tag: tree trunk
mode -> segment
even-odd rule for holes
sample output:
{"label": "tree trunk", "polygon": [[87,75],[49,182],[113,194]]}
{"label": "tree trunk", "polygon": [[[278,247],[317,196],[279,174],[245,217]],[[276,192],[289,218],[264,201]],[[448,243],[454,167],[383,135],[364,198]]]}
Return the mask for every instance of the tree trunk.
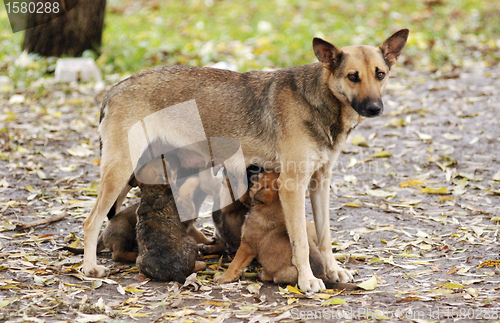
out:
{"label": "tree trunk", "polygon": [[52,13],[31,13],[28,15],[27,28],[23,44],[23,48],[30,53],[37,53],[43,56],[58,56],[66,55],[75,57],[81,56],[84,51],[89,49],[99,53],[100,51],[105,10],[106,0],[37,0],[40,2],[54,4],[54,2],[59,2],[59,8],[67,12],[61,16],[53,19],[59,15]]}

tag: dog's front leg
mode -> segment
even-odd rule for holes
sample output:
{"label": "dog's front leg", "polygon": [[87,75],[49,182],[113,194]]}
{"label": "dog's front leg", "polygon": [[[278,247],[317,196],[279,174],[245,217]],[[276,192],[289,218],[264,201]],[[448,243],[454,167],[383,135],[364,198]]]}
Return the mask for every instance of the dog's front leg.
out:
{"label": "dog's front leg", "polygon": [[305,208],[305,195],[307,184],[310,176],[301,172],[296,172],[288,170],[284,167],[280,175],[280,185],[279,192],[284,214],[286,226],[289,236],[292,249],[292,263],[297,268],[298,274],[298,285],[301,290],[306,291],[312,291],[316,292],[325,288],[323,281],[315,277],[312,272],[309,260],[309,249],[306,225]]}
{"label": "dog's front leg", "polygon": [[314,219],[318,240],[318,246],[325,262],[326,270],[326,275],[334,282],[345,282],[354,280],[351,273],[347,270],[341,268],[337,263],[333,255],[331,243],[329,210],[330,194],[331,167],[324,167],[314,173],[311,179],[310,186],[310,195]]}

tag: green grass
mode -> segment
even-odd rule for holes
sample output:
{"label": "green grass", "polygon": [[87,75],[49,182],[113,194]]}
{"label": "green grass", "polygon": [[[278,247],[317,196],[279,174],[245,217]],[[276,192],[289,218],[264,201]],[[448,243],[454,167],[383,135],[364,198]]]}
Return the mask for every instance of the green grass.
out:
{"label": "green grass", "polygon": [[[108,1],[103,41],[102,54],[97,61],[104,74],[119,73],[132,73],[149,67],[166,64],[208,65],[222,60],[235,65],[242,72],[253,69],[276,68],[309,63],[315,61],[311,46],[312,37],[322,37],[339,47],[354,44],[379,44],[392,33],[402,28],[410,28],[410,37],[402,63],[416,69],[446,72],[458,67],[480,64],[491,65],[500,63],[500,3],[496,0],[418,0],[414,1],[396,0],[383,2],[367,0],[336,1],[270,0],[237,1],[227,0],[162,1],[156,0],[140,2],[129,0]],[[28,67],[19,67],[13,63],[19,55],[23,32],[12,35],[4,7],[0,7],[0,74],[8,73],[13,78],[24,78],[25,83],[52,70],[55,61],[38,58]]]}

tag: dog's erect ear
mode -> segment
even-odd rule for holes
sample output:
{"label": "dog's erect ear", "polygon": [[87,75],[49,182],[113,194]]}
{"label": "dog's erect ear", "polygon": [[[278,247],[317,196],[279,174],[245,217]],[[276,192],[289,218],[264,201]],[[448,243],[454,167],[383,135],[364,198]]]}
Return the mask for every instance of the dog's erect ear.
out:
{"label": "dog's erect ear", "polygon": [[343,52],[330,43],[322,39],[318,38],[313,38],[313,48],[315,55],[325,68],[334,69],[339,63]]}
{"label": "dog's erect ear", "polygon": [[409,33],[409,29],[402,29],[391,36],[379,47],[383,54],[386,62],[389,67],[393,66],[396,62],[406,44],[408,37]]}

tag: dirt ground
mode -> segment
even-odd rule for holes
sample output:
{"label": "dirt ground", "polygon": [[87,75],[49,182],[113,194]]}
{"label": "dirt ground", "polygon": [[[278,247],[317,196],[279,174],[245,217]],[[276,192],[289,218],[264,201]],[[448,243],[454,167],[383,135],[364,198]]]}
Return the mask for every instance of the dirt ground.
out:
{"label": "dirt ground", "polygon": [[[406,320],[415,322],[500,319],[500,268],[493,266],[499,263],[500,179],[500,68],[462,70],[446,75],[426,74],[395,68],[384,99],[386,112],[381,117],[365,120],[350,136],[332,177],[331,220],[333,244],[336,254],[345,267],[356,272],[356,282],[377,280],[375,289],[354,292],[328,290],[313,294],[305,294],[293,287],[264,284],[254,277],[258,264],[248,270],[240,282],[220,286],[212,282],[214,272],[221,272],[230,259],[208,258],[210,268],[187,281],[186,285],[137,280],[135,266],[114,263],[108,255],[99,256],[99,261],[112,269],[107,279],[89,279],[78,272],[83,257],[59,250],[64,245],[82,246],[83,233],[82,222],[94,203],[99,177],[99,144],[97,131],[99,107],[103,96],[102,86],[94,84],[54,84],[51,79],[43,80],[18,93],[0,93],[0,322],[165,322],[265,322],[351,320]],[[61,221],[20,231],[14,230],[18,222],[30,222],[65,213],[69,214]],[[197,223],[209,234],[214,230],[206,208]],[[118,80],[117,75],[106,78],[106,89]],[[311,218],[310,202],[306,211]]]}

